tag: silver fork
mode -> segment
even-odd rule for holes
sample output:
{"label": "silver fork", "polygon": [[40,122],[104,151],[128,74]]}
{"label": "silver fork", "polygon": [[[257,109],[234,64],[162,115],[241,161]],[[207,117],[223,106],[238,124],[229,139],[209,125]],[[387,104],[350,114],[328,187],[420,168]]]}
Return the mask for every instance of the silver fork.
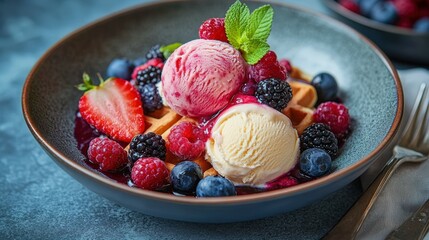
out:
{"label": "silver fork", "polygon": [[386,164],[383,170],[347,213],[343,217],[340,221],[323,239],[327,240],[334,239],[354,239],[361,228],[364,221],[377,198],[395,170],[403,163],[408,162],[421,162],[428,159],[429,149],[429,96],[426,84],[423,83],[420,87],[416,100],[402,136],[401,137],[398,144],[394,147],[392,158]]}

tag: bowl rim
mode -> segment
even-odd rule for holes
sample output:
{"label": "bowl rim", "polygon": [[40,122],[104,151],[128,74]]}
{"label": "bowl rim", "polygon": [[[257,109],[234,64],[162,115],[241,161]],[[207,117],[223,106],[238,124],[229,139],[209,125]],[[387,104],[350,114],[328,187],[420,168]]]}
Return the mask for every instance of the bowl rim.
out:
{"label": "bowl rim", "polygon": [[252,194],[236,196],[209,198],[196,198],[191,196],[181,197],[171,194],[129,187],[130,186],[115,181],[92,171],[79,164],[75,160],[68,158],[45,139],[37,127],[35,121],[29,112],[29,88],[40,65],[58,48],[69,39],[113,18],[127,15],[139,11],[143,8],[156,7],[162,5],[178,2],[191,2],[195,0],[165,0],[165,1],[145,3],[126,8],[120,11],[109,14],[73,31],[57,42],[46,51],[34,66],[27,77],[23,87],[22,96],[22,109],[25,120],[30,131],[39,143],[54,159],[59,164],[63,165],[77,173],[84,175],[101,184],[116,191],[148,199],[178,204],[186,204],[207,206],[234,205],[248,203],[260,202],[288,197],[311,191],[316,188],[328,185],[336,181],[348,173],[353,172],[370,163],[392,140],[397,131],[402,118],[403,108],[404,107],[402,86],[397,72],[392,63],[380,49],[372,42],[355,30],[340,22],[332,18],[322,14],[286,3],[282,3],[271,0],[252,0],[249,2],[265,3],[288,8],[321,18],[340,29],[352,33],[368,44],[384,64],[393,77],[396,86],[397,102],[397,107],[395,116],[389,130],[378,146],[367,155],[354,164],[345,168],[318,179],[287,188]]}
{"label": "bowl rim", "polygon": [[423,33],[414,31],[410,29],[398,27],[391,25],[378,22],[365,17],[361,15],[348,10],[344,8],[335,0],[321,0],[329,9],[342,16],[361,25],[375,29],[381,31],[396,34],[412,37],[429,37],[429,33]]}

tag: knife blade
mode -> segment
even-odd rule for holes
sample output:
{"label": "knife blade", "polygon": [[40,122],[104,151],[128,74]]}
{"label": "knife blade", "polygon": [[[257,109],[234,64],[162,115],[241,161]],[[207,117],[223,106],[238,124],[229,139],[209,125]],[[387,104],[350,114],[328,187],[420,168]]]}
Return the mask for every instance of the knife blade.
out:
{"label": "knife blade", "polygon": [[401,225],[387,236],[386,240],[406,240],[411,239],[422,240],[428,232],[429,228],[429,198],[418,210]]}

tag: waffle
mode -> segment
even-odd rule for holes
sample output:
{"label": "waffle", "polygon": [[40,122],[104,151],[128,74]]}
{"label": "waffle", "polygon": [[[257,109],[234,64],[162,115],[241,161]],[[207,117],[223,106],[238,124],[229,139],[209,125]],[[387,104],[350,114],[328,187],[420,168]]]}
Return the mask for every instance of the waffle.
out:
{"label": "waffle", "polygon": [[[157,134],[163,136],[161,137],[167,141],[167,138],[173,126],[174,126],[184,121],[197,122],[193,119],[188,117],[183,117],[175,112],[170,108],[165,106],[160,109],[145,116],[145,123],[147,127],[144,133],[153,132]],[[171,171],[173,167],[181,161],[180,159],[173,154],[168,150],[167,151],[166,156],[166,160],[165,160],[167,168]],[[204,159],[203,156],[194,160],[201,168],[203,172],[209,169],[213,169],[210,163]]]}
{"label": "waffle", "polygon": [[311,82],[312,77],[300,69],[296,67],[292,67],[292,70],[289,77],[293,79],[297,79],[302,80],[309,82]]}
{"label": "waffle", "polygon": [[[292,89],[293,97],[289,104],[282,112],[291,119],[293,125],[297,130],[299,134],[312,123],[312,117],[313,111],[312,109],[317,99],[316,91],[311,85],[293,80],[288,82]],[[163,108],[146,115],[145,120],[146,128],[145,133],[152,132],[162,136],[167,141],[168,135],[173,127],[181,122],[186,121],[197,122],[193,119],[188,117],[183,117],[168,107],[163,106]],[[214,176],[218,174],[208,161],[207,162],[203,156],[194,160],[201,168],[204,174],[204,177],[209,176]],[[168,169],[171,171],[175,165],[182,161],[168,150],[167,150],[165,163]],[[295,76],[301,79],[306,76],[298,69],[294,68]]]}
{"label": "waffle", "polygon": [[300,136],[305,129],[314,122],[312,117],[313,113],[313,108],[317,100],[317,95],[316,91],[312,85],[293,80],[288,82],[292,89],[293,97],[286,108],[282,112],[291,119],[292,125],[297,131]]}

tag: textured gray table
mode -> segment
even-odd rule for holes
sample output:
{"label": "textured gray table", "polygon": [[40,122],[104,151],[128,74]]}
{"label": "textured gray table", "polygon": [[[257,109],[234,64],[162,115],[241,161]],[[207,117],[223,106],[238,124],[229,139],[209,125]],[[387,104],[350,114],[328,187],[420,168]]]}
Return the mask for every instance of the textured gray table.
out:
{"label": "textured gray table", "polygon": [[[23,83],[32,66],[48,48],[67,34],[79,27],[107,14],[147,1],[141,0],[84,0],[66,1],[42,0],[24,1],[0,0],[0,161],[0,239],[170,239],[318,239],[331,228],[351,205],[360,193],[359,183],[355,182],[317,203],[296,211],[260,220],[230,224],[198,224],[179,222],[157,218],[131,211],[107,200],[88,190],[61,170],[44,152],[31,135],[23,120],[20,100]],[[320,3],[315,1],[286,0],[320,11],[324,11]]]}

